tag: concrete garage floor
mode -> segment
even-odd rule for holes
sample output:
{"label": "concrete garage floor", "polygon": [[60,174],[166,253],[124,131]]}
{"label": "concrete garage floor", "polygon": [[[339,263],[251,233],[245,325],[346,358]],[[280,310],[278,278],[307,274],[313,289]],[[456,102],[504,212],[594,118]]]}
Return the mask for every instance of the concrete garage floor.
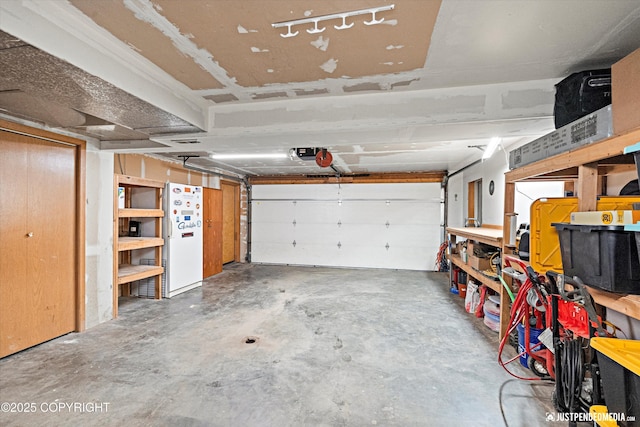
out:
{"label": "concrete garage floor", "polygon": [[78,334],[70,334],[0,360],[0,402],[11,402],[10,410],[32,409],[32,413],[0,412],[0,426],[353,426],[504,426],[501,406],[508,426],[550,426],[545,417],[550,408],[551,385],[523,383],[510,378],[496,362],[497,335],[464,310],[461,298],[449,293],[446,274],[408,271],[299,267],[235,264],[205,282],[203,287],[163,301],[132,299],[121,300],[119,318]]}

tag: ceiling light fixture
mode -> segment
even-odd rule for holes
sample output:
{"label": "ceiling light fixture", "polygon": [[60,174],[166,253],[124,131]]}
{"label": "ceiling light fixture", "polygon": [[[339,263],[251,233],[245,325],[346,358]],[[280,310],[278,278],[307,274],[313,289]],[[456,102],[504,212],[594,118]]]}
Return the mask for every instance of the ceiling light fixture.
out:
{"label": "ceiling light fixture", "polygon": [[278,28],[287,27],[287,33],[280,34],[283,38],[293,37],[297,35],[300,31],[292,32],[291,30],[292,26],[303,24],[313,23],[315,27],[306,30],[310,34],[322,33],[326,28],[318,28],[318,22],[336,19],[342,19],[342,25],[334,25],[334,28],[340,30],[350,28],[354,25],[354,23],[348,24],[346,22],[346,18],[365,14],[371,14],[372,16],[370,21],[364,21],[364,24],[369,26],[379,24],[383,22],[384,18],[376,19],[376,13],[384,11],[393,10],[396,5],[392,4],[386,6],[376,7],[358,10],[338,13],[319,16],[288,21],[284,21],[272,24],[272,28]]}
{"label": "ceiling light fixture", "polygon": [[216,160],[222,160],[245,159],[282,159],[290,157],[287,153],[251,153],[249,154],[210,154],[209,157]]}
{"label": "ceiling light fixture", "polygon": [[91,125],[77,126],[80,128],[84,127],[87,131],[98,131],[111,132],[115,131],[117,125],[113,124],[105,124],[103,125]]}
{"label": "ceiling light fixture", "polygon": [[500,144],[501,142],[501,138],[497,137],[492,137],[488,145],[485,149],[482,158],[484,160],[489,159],[494,153]]}

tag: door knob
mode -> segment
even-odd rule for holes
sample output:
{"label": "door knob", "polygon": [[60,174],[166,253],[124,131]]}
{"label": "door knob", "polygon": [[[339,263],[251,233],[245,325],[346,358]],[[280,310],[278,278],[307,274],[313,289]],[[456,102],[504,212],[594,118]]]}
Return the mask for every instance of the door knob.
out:
{"label": "door knob", "polygon": [[33,237],[33,232],[30,232],[25,236],[29,237]]}

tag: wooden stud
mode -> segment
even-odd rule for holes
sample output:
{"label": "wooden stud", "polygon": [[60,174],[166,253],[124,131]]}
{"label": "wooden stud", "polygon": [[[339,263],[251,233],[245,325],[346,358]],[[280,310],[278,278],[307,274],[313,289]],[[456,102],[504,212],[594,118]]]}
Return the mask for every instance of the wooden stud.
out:
{"label": "wooden stud", "polygon": [[589,163],[584,165],[579,165],[578,184],[577,192],[578,198],[578,212],[591,211],[596,211],[597,197],[599,193],[598,188],[598,182],[597,163]]}

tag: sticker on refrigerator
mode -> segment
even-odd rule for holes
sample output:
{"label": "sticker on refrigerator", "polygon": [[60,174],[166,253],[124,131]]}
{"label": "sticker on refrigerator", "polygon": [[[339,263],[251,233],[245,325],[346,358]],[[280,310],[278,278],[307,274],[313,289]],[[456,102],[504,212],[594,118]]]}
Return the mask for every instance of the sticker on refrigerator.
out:
{"label": "sticker on refrigerator", "polygon": [[178,229],[182,230],[183,229],[195,228],[197,227],[196,223],[192,222],[183,221],[178,223]]}
{"label": "sticker on refrigerator", "polygon": [[176,187],[174,187],[172,191],[176,194],[179,194],[183,191],[180,188]]}
{"label": "sticker on refrigerator", "polygon": [[191,220],[191,216],[188,215],[184,217],[185,222],[186,221],[190,221]]}

